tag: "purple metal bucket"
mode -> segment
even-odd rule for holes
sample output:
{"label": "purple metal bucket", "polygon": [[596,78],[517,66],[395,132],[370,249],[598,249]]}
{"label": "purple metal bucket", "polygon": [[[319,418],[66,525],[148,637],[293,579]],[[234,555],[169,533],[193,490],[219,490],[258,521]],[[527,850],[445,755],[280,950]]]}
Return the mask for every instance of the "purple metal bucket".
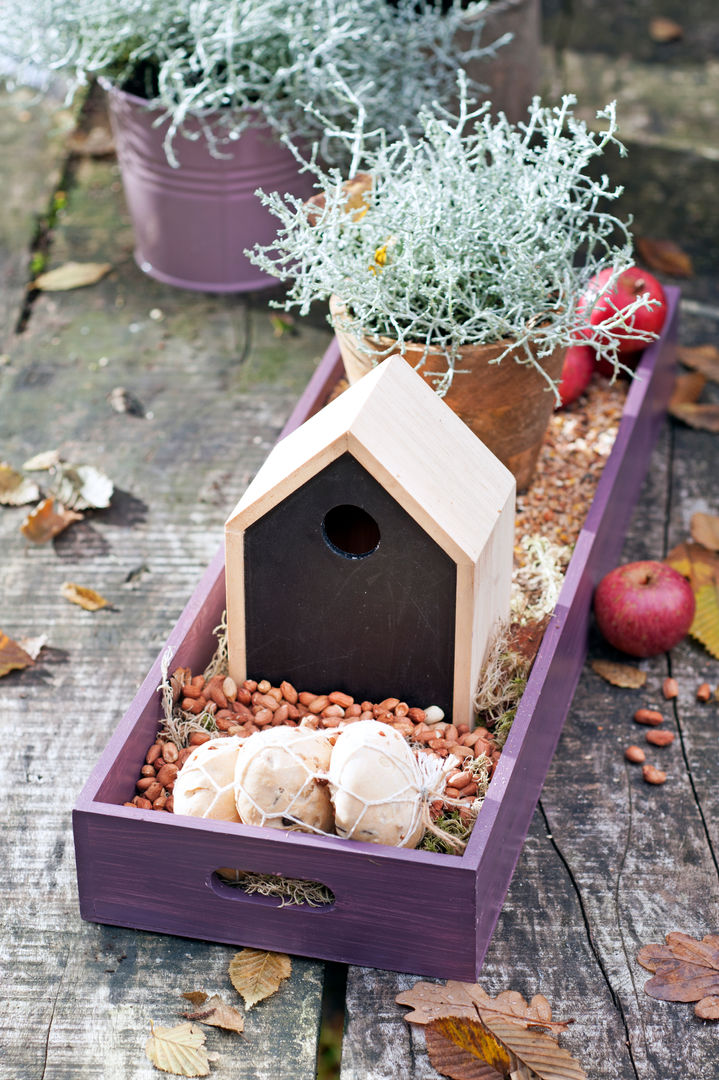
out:
{"label": "purple metal bucket", "polygon": [[148,109],[145,100],[106,85],[125,195],[135,234],[135,258],[142,271],[165,283],[193,290],[212,292],[240,292],[276,285],[276,279],[260,271],[244,256],[244,249],[273,242],[279,222],[253,193],[258,189],[291,193],[303,199],[313,194],[312,177],[301,173],[293,156],[269,129],[250,128],[234,143],[221,147],[222,158],[213,157],[204,138],[193,141],[179,135],[172,144],[180,167],[170,166],[162,144],[169,121],[153,126],[160,112]]}

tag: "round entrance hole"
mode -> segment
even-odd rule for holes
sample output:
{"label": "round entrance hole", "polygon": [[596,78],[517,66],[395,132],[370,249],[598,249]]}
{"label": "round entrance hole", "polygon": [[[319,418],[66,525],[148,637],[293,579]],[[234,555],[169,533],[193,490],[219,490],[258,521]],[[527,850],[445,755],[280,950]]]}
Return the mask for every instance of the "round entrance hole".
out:
{"label": "round entrance hole", "polygon": [[355,505],[343,504],[330,509],[326,514],[322,523],[323,537],[330,548],[338,554],[348,558],[363,558],[373,553],[378,547],[380,540],[380,531],[376,521],[367,511]]}

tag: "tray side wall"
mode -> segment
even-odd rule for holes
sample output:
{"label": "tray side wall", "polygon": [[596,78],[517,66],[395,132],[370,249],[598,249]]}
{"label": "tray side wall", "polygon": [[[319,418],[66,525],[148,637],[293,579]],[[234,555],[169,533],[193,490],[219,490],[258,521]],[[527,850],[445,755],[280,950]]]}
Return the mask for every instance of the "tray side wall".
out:
{"label": "tray side wall", "polygon": [[[437,977],[473,980],[478,974],[584,662],[592,589],[616,560],[671,390],[678,290],[669,290],[670,320],[660,342],[646,351],[639,371],[643,382],[632,385],[617,439],[574,554],[554,618],[547,631],[511,733],[464,858],[390,849],[202,821],[197,823],[115,805],[129,796],[158,720],[159,657],[81,794],[74,815],[81,913],[90,920],[266,948]],[[212,887],[212,872],[221,865],[322,881],[335,891],[336,903],[327,909],[281,908],[266,900]],[[167,641],[175,650],[172,663],[201,667],[208,658],[213,629],[224,606],[224,568],[220,550]],[[476,951],[467,948],[467,917],[460,942],[449,926],[437,938],[408,931],[421,897],[422,909],[474,911]],[[288,423],[286,431],[316,411],[337,377],[339,361],[333,344]]]}

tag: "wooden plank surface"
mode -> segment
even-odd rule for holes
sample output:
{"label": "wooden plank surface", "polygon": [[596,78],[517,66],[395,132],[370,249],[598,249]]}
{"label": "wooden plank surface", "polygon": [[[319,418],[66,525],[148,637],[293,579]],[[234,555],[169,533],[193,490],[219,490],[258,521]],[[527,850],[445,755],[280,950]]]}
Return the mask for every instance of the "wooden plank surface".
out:
{"label": "wooden plank surface", "polygon": [[[233,948],[83,923],[79,916],[69,813],[92,767],[221,540],[224,518],[266,455],[328,343],[328,330],[304,323],[291,338],[275,338],[266,297],[218,298],[168,289],[143,276],[135,266],[116,166],[112,161],[77,160],[72,172],[68,206],[57,226],[49,266],[71,259],[113,262],[113,272],[94,288],[37,296],[25,333],[9,336],[0,376],[1,457],[17,467],[36,452],[57,447],[70,460],[102,468],[117,484],[111,508],[93,513],[45,547],[30,546],[18,531],[26,509],[0,508],[0,627],[13,638],[47,633],[49,642],[34,669],[13,673],[0,681],[0,738],[5,749],[0,767],[0,842],[4,870],[0,884],[0,954],[5,986],[0,1010],[1,1080],[114,1080],[158,1076],[143,1052],[150,1023],[179,1023],[183,990],[205,989],[240,1003],[225,974]],[[214,1077],[314,1077],[324,965],[295,958],[292,978],[280,993],[248,1014],[245,1040],[208,1028],[208,1046],[220,1053]],[[15,150],[1,164],[11,192],[20,188],[28,168],[36,169],[50,193],[65,165],[57,150],[49,166],[45,127],[28,121],[38,158],[27,157],[24,121],[16,117]],[[98,613],[85,612],[61,598],[59,587],[66,579],[98,589],[113,605]],[[26,213],[23,228],[4,229],[2,243],[12,266],[27,266],[34,225]],[[107,396],[122,386],[140,402],[145,416],[115,412]],[[7,291],[3,319],[13,329],[25,288]],[[13,126],[3,102],[2,123]],[[31,204],[46,205],[43,193]]]}
{"label": "wooden plank surface", "polygon": [[[581,1062],[592,1080],[665,1080],[678,1076],[715,1080],[717,1067],[716,1028],[693,1017],[692,1006],[658,1002],[643,994],[648,974],[635,961],[641,945],[664,940],[665,934],[677,929],[700,938],[719,926],[719,877],[717,870],[719,803],[719,757],[716,752],[717,706],[697,704],[694,691],[701,681],[719,682],[719,664],[697,645],[686,640],[671,655],[640,662],[649,675],[644,691],[612,688],[586,666],[479,981],[492,994],[511,987],[525,994],[545,993],[559,1016],[577,1019],[562,1041]],[[716,438],[666,423],[628,533],[621,561],[663,557],[670,546],[687,537],[693,511],[719,512]],[[401,1020],[406,1010],[393,1004],[396,994],[414,984],[415,978],[351,968],[348,975],[346,1028],[343,1046],[343,1080],[386,1080],[399,1075],[422,1080],[437,1077],[425,1054],[423,1034]],[[644,742],[644,730],[631,719],[636,708],[644,704],[662,707],[676,742],[664,750],[647,746],[647,759],[669,773],[663,787],[650,787],[623,757],[625,745]],[[421,897],[413,897],[406,913],[429,933],[440,932],[443,919],[462,918],[461,912],[424,911]],[[710,326],[684,312],[683,339],[703,341]],[[678,678],[681,692],[674,707],[661,697],[661,682],[668,673]],[[590,656],[621,659],[594,631],[590,640]]]}

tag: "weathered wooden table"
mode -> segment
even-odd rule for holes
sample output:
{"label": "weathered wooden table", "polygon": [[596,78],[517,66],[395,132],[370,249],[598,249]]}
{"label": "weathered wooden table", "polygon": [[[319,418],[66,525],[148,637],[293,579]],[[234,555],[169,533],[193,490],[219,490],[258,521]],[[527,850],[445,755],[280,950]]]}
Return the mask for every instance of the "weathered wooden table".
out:
{"label": "weathered wooden table", "polygon": [[[230,947],[84,923],[78,917],[70,812],[78,792],[221,539],[224,518],[265,456],[330,338],[320,318],[277,338],[265,297],[220,299],[174,291],[143,277],[133,263],[115,161],[67,156],[60,131],[61,115],[19,94],[0,114],[4,198],[0,210],[0,423],[2,458],[16,466],[41,450],[58,447],[66,458],[102,467],[118,486],[110,509],[91,513],[48,546],[29,546],[18,531],[25,509],[0,510],[0,628],[14,638],[45,633],[49,640],[35,667],[0,680],[2,877],[0,954],[3,962],[0,1051],[1,1080],[141,1080],[159,1075],[143,1055],[150,1022],[176,1024],[186,989],[226,993]],[[586,668],[487,957],[481,983],[491,994],[505,988],[546,994],[558,1015],[577,1019],[563,1040],[594,1080],[713,1080],[719,1073],[716,1026],[695,1020],[691,1006],[658,1003],[643,995],[646,974],[635,962],[639,947],[677,928],[698,937],[719,927],[719,770],[717,706],[694,701],[699,682],[719,683],[719,663],[690,642],[648,663],[647,693],[613,689]],[[208,1028],[208,1044],[222,1055],[211,1071],[217,1078],[314,1078],[324,985],[333,1023],[343,1007],[342,1080],[428,1079],[435,1076],[417,1031],[409,1029],[394,998],[414,977],[295,959],[289,986],[248,1014],[245,1040]],[[624,558],[660,557],[686,534],[695,510],[719,511],[715,437],[665,425],[624,550]],[[113,273],[93,288],[31,297],[25,291],[31,249],[43,250],[34,215],[46,213],[61,188],[68,202],[53,231],[50,266],[70,260],[111,260]],[[670,777],[663,787],[649,787],[623,757],[623,747],[638,738],[630,716],[638,703],[658,702],[661,679],[671,672],[681,689],[667,722],[678,738],[660,754]],[[685,289],[681,335],[686,344],[712,339],[719,321],[708,272]],[[426,910],[421,896],[396,896],[420,934],[440,935],[448,920],[463,920],[462,910]],[[113,606],[89,614],[65,602],[58,590],[66,579],[100,590]],[[115,412],[108,396],[122,386],[141,403],[145,416]],[[590,642],[590,655],[608,655],[599,639]]]}

